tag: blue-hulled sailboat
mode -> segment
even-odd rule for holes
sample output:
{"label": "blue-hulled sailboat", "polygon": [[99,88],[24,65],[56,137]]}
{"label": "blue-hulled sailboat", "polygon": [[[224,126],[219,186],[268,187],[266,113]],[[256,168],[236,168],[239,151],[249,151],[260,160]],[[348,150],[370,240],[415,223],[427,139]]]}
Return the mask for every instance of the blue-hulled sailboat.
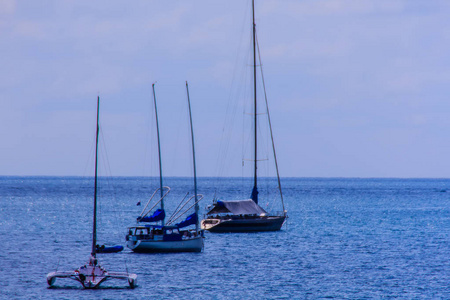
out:
{"label": "blue-hulled sailboat", "polygon": [[[203,230],[200,229],[198,216],[199,208],[198,204],[204,196],[197,194],[197,186],[195,156],[194,139],[192,119],[188,86],[186,81],[186,87],[188,99],[193,157],[194,181],[194,195],[187,199],[187,194],[175,210],[171,217],[165,222],[166,215],[164,207],[164,199],[170,193],[170,188],[163,185],[163,181],[161,159],[161,153],[158,118],[156,101],[155,86],[156,85],[152,84],[158,144],[160,185],[151,196],[146,205],[137,219],[137,225],[128,228],[128,233],[126,236],[127,245],[133,252],[148,253],[173,252],[201,252],[203,248]],[[189,212],[193,207],[195,212],[186,217],[183,221],[176,223],[183,216]],[[156,201],[152,207],[148,208],[154,198]],[[159,199],[156,200],[157,194],[159,194]],[[154,210],[159,205],[160,207]]]}

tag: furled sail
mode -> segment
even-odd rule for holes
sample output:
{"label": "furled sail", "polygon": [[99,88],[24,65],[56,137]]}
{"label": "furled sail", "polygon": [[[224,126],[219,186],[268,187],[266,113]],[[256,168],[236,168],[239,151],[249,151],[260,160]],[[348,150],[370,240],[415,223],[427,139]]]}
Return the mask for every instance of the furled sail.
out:
{"label": "furled sail", "polygon": [[161,209],[157,209],[153,214],[152,216],[148,217],[138,217],[137,220],[139,222],[154,222],[161,221],[165,219],[165,211]]}
{"label": "furled sail", "polygon": [[189,215],[185,220],[175,225],[176,226],[180,228],[186,227],[190,225],[193,225],[197,224],[198,219],[198,215],[196,213],[192,213],[194,214]]}

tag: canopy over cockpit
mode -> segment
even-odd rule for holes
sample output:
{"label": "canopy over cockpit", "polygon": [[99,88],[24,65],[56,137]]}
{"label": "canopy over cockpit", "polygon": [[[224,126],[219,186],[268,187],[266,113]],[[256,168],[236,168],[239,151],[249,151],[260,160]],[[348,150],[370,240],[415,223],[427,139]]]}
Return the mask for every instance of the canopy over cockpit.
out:
{"label": "canopy over cockpit", "polygon": [[249,215],[250,214],[255,214],[257,215],[266,214],[268,213],[251,199],[247,200],[243,200],[225,201],[219,200],[215,203],[213,207],[207,214],[208,215],[225,213],[237,215],[245,214]]}

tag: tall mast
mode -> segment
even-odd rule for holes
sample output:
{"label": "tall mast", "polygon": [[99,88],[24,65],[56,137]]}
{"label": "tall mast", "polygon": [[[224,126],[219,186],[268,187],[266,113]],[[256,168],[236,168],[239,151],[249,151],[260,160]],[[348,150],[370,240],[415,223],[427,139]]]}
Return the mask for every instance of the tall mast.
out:
{"label": "tall mast", "polygon": [[254,185],[251,197],[254,202],[258,203],[257,177],[257,87],[256,80],[257,82],[256,73],[256,30],[255,17],[254,0],[252,0],[252,14],[253,20],[252,24],[253,42],[253,75],[254,97]]}
{"label": "tall mast", "polygon": [[[154,107],[155,111],[157,135],[158,145],[159,164],[160,184],[160,194],[161,200],[163,197],[163,181],[162,172],[161,153],[160,142],[159,123],[157,110],[156,97],[155,88],[155,84],[152,84],[153,93]],[[161,205],[161,209],[164,210],[164,204],[163,200],[160,201]],[[162,220],[162,225],[164,225],[164,220]]]}
{"label": "tall mast", "polygon": [[98,149],[99,127],[99,107],[100,101],[98,95],[97,104],[97,115],[96,136],[96,140],[95,161],[95,170],[94,191],[94,204],[93,225],[93,234],[92,247],[91,256],[96,257],[96,225],[97,203],[97,184],[98,162]]}
{"label": "tall mast", "polygon": [[[196,165],[195,156],[194,137],[193,126],[191,109],[189,93],[188,84],[186,80],[186,86],[187,96],[189,111],[190,123],[191,135],[191,139],[193,158],[193,165],[194,177],[194,181],[195,209],[195,213],[197,214],[197,218],[198,218],[198,214],[199,208],[197,196],[197,186]],[[197,221],[196,226],[196,230],[197,232],[199,228],[198,224],[198,221]]]}

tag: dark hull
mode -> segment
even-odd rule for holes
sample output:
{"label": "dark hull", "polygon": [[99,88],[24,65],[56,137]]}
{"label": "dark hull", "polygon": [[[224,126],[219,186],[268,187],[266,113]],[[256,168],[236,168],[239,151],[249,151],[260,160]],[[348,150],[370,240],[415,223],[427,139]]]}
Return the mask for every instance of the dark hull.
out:
{"label": "dark hull", "polygon": [[[206,219],[202,221],[202,228],[211,232],[217,233],[238,232],[254,232],[275,231],[279,231],[284,223],[286,216],[272,216],[270,217],[242,218],[236,219]],[[214,220],[215,224],[207,224]]]}

